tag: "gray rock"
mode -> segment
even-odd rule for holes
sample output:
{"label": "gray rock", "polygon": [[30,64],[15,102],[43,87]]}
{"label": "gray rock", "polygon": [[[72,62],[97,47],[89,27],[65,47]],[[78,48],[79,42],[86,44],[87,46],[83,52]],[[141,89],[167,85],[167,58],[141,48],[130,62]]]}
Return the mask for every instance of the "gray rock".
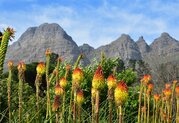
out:
{"label": "gray rock", "polygon": [[144,55],[150,51],[150,47],[149,46],[145,41],[143,38],[143,36],[139,37],[139,38],[136,43],[137,43],[138,46],[142,56],[144,57]]}
{"label": "gray rock", "polygon": [[51,24],[45,23],[37,27],[31,27],[26,30],[19,39],[19,40],[10,46],[9,46],[7,51],[6,62],[9,60],[13,60],[17,65],[17,62],[21,61],[21,60],[25,62],[26,63],[37,62],[41,61],[45,61],[45,52],[47,48],[49,48],[53,51],[52,52],[57,54],[63,58],[63,59],[68,60],[75,61],[80,53],[80,51],[77,45],[73,40],[58,24],[53,23]]}

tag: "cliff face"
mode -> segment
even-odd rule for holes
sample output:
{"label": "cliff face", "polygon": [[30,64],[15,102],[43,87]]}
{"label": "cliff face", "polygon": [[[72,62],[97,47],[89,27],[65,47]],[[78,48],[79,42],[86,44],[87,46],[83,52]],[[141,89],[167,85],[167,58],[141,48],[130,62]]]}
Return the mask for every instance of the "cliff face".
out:
{"label": "cliff face", "polygon": [[100,58],[100,53],[103,52],[105,53],[107,57],[120,57],[124,62],[130,60],[143,60],[149,64],[151,68],[155,68],[157,64],[171,62],[169,63],[175,62],[175,63],[179,62],[179,41],[173,38],[167,33],[162,33],[160,37],[156,38],[151,45],[147,44],[142,36],[135,42],[129,35],[123,34],[117,39],[109,44],[100,47],[95,49],[87,44],[78,47],[71,37],[57,24],[53,23],[51,24],[45,23],[37,27],[31,27],[26,30],[19,39],[15,43],[8,47],[8,51],[7,53],[6,60],[14,60],[15,64],[21,60],[27,63],[43,61],[45,60],[45,49],[49,48],[56,54],[62,57],[63,59],[74,62],[77,58],[80,53],[84,53],[86,57],[82,62],[84,65],[91,63],[95,57],[98,61]]}
{"label": "cliff face", "polygon": [[8,52],[6,57],[6,61],[10,59],[15,61],[16,64],[19,60],[22,60],[27,63],[35,62],[40,61],[44,61],[45,59],[45,50],[48,48],[50,48],[53,52],[57,54],[63,58],[67,60],[71,60],[74,61],[80,53],[80,51],[77,45],[69,35],[57,24],[49,24],[45,23],[37,27],[31,27],[26,30],[19,39],[18,41],[13,44],[8,48]]}

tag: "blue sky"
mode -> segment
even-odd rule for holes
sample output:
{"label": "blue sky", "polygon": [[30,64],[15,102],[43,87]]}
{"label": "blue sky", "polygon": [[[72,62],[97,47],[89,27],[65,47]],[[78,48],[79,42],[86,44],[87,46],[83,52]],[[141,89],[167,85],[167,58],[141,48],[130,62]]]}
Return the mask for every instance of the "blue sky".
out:
{"label": "blue sky", "polygon": [[128,34],[136,41],[138,37],[142,35],[149,45],[155,38],[159,37],[162,32],[167,32],[173,37],[179,40],[179,0],[0,0],[0,10],[1,14],[0,19],[0,30],[8,26],[13,27],[16,31],[16,41],[20,36],[28,27],[37,26],[41,24],[46,22],[51,23],[58,23],[73,39],[78,45],[82,45],[83,43],[87,43],[91,45],[96,48],[98,46],[107,44],[116,39],[123,33]]}

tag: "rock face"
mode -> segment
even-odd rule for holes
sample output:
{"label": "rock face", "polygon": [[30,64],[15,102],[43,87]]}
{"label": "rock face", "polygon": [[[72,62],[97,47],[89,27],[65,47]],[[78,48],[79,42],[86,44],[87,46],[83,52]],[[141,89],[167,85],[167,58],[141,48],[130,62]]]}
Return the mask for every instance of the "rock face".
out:
{"label": "rock face", "polygon": [[84,53],[86,57],[82,62],[85,65],[92,63],[95,57],[99,61],[101,52],[104,52],[107,57],[119,57],[125,62],[132,60],[143,60],[147,62],[154,70],[158,64],[163,63],[170,63],[174,62],[179,64],[179,41],[173,38],[167,33],[162,33],[160,37],[155,39],[153,43],[150,45],[147,44],[142,36],[138,40],[137,42],[134,42],[129,35],[123,34],[117,39],[109,44],[100,47],[95,49],[87,44],[83,44],[83,45],[78,47],[76,43],[73,40],[58,24],[53,23],[51,24],[45,23],[37,27],[31,27],[26,30],[22,35],[17,42],[8,47],[6,58],[6,63],[8,59],[9,60],[13,60],[16,64],[22,59],[25,63],[37,62],[45,60],[45,49],[49,48],[56,54],[57,54],[66,60],[70,60],[73,62],[75,61],[80,53]]}
{"label": "rock face", "polygon": [[136,43],[137,43],[137,47],[138,46],[142,56],[144,57],[146,54],[147,53],[150,51],[150,47],[149,46],[145,41],[143,38],[143,36],[139,37],[139,38]]}
{"label": "rock face", "polygon": [[26,30],[19,39],[18,41],[13,44],[9,47],[8,48],[8,52],[6,57],[6,61],[11,59],[12,60],[16,63],[21,60],[22,60],[26,63],[36,62],[45,60],[45,52],[47,48],[50,48],[52,51],[60,56],[65,59],[75,61],[78,56],[80,53],[80,51],[77,45],[73,40],[58,24],[53,23],[51,24],[45,23],[37,27],[31,27]]}
{"label": "rock face", "polygon": [[123,34],[122,33],[121,37],[120,37],[116,40],[109,44],[104,46],[102,46],[92,51],[88,56],[88,57],[91,61],[94,57],[95,58],[99,59],[100,57],[100,53],[103,52],[104,52],[106,56],[111,58],[114,57],[118,57],[123,58],[121,59],[125,61],[131,59],[136,60],[140,60],[142,59],[141,54],[137,45],[131,38],[129,35]]}

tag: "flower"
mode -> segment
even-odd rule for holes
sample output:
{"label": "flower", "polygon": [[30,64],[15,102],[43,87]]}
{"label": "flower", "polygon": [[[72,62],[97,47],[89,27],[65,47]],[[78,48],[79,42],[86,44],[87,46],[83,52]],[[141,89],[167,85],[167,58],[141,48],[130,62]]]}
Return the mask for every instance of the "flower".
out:
{"label": "flower", "polygon": [[115,82],[117,81],[115,77],[113,77],[115,76],[111,74],[107,79],[107,83],[108,87],[109,90],[116,87],[117,83]]}
{"label": "flower", "polygon": [[151,83],[149,84],[148,85],[147,94],[150,95],[153,89],[154,85]]}
{"label": "flower", "polygon": [[117,105],[121,105],[126,102],[126,101],[128,98],[128,90],[127,86],[124,81],[120,81],[117,86],[114,92],[115,101]]}
{"label": "flower", "polygon": [[173,84],[177,84],[177,80],[173,80]]}
{"label": "flower", "polygon": [[20,61],[17,67],[18,71],[21,72],[25,72],[26,68],[26,67],[25,63],[21,61],[21,63]]}
{"label": "flower", "polygon": [[67,84],[67,79],[66,81],[65,77],[62,77],[59,82],[60,86],[65,89]]}
{"label": "flower", "polygon": [[179,86],[176,86],[175,91],[177,99],[179,99]]}
{"label": "flower", "polygon": [[164,89],[163,92],[166,97],[166,99],[169,99],[170,98],[172,94],[172,90],[168,88],[169,89]]}
{"label": "flower", "polygon": [[154,99],[157,103],[160,99],[160,94],[154,94]]}
{"label": "flower", "polygon": [[9,70],[11,70],[13,66],[13,61],[11,60],[8,61],[8,66]]}
{"label": "flower", "polygon": [[84,98],[83,91],[81,89],[77,91],[77,97],[76,98],[78,99],[76,100],[78,105],[80,105],[84,102]]}
{"label": "flower", "polygon": [[165,85],[165,89],[169,89],[171,86],[171,84],[170,83],[166,83]]}
{"label": "flower", "polygon": [[37,74],[43,75],[45,72],[45,68],[46,70],[45,65],[45,63],[44,62],[40,62],[37,66],[36,68]]}
{"label": "flower", "polygon": [[56,95],[54,99],[54,102],[52,107],[52,111],[57,111],[59,107],[60,103],[59,101],[60,97],[61,96]]}
{"label": "flower", "polygon": [[78,85],[82,82],[84,75],[83,71],[79,68],[78,68],[74,69],[74,70],[72,74],[72,79],[73,83]]}
{"label": "flower", "polygon": [[102,89],[103,88],[105,84],[104,75],[103,74],[102,67],[99,65],[94,75],[92,82],[92,86],[93,88],[99,90],[97,89]]}
{"label": "flower", "polygon": [[148,83],[151,79],[151,75],[146,74],[145,76],[144,74],[144,76],[141,80],[142,83],[146,85],[148,84]]}
{"label": "flower", "polygon": [[64,89],[58,84],[56,84],[55,89],[55,95],[59,95],[59,96],[63,95],[64,91]]}
{"label": "flower", "polygon": [[68,63],[66,66],[66,70],[68,70],[68,72],[71,68],[71,67]]}
{"label": "flower", "polygon": [[50,56],[52,52],[51,51],[49,48],[47,48],[45,54],[47,55],[45,56]]}

